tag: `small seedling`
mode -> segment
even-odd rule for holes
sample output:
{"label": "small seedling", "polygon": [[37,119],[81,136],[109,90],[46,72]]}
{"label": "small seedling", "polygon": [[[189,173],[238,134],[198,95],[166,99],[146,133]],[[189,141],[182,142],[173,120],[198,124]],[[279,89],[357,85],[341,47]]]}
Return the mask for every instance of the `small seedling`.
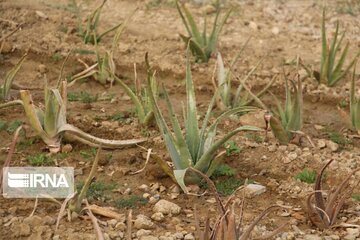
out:
{"label": "small seedling", "polygon": [[53,158],[52,158],[47,155],[43,153],[39,153],[41,154],[32,155],[28,156],[27,159],[32,166],[49,166],[54,165],[54,163]]}
{"label": "small seedling", "polygon": [[[301,130],[302,126],[303,118],[303,105],[302,84],[300,79],[298,75],[297,84],[291,80],[290,82],[294,92],[293,95],[289,86],[289,81],[284,73],[285,81],[285,88],[286,96],[285,105],[286,106],[282,107],[278,99],[273,95],[274,98],[277,105],[277,113],[274,115],[269,114],[270,121],[269,121],[271,129],[275,136],[278,140],[280,144],[288,144],[293,138],[295,133]],[[266,118],[264,119],[268,122]]]}
{"label": "small seedling", "polygon": [[229,17],[232,10],[231,8],[224,16],[223,18],[219,23],[220,7],[219,1],[217,1],[216,7],[217,9],[215,18],[210,35],[207,34],[207,20],[205,14],[204,23],[204,28],[201,34],[200,31],[191,13],[185,5],[181,5],[177,0],[176,2],[176,6],[188,34],[188,36],[180,35],[187,47],[189,45],[191,52],[198,62],[208,62],[211,56],[215,52],[217,45],[218,39],[223,27],[223,26]]}
{"label": "small seedling", "polygon": [[218,178],[216,177],[226,176],[231,177],[235,176],[236,172],[236,169],[229,166],[230,165],[224,164],[220,164],[216,170],[214,172],[212,176],[212,178]]}
{"label": "small seedling", "polygon": [[149,201],[141,196],[134,195],[136,196],[124,197],[120,199],[116,200],[115,201],[115,206],[118,208],[123,208],[132,209],[137,208],[139,207],[147,204],[147,202]]}
{"label": "small seedling", "polygon": [[[356,54],[353,60],[343,69],[344,64],[346,59],[349,48],[349,42],[346,43],[344,47],[342,43],[345,36],[345,30],[341,35],[339,40],[339,21],[336,22],[336,28],[334,36],[330,45],[327,41],[326,31],[325,24],[325,8],[323,11],[321,34],[322,44],[320,72],[314,71],[314,76],[319,83],[324,83],[328,86],[331,87],[338,83],[350,70],[355,63],[357,58],[360,54],[360,51]],[[341,49],[343,49],[340,56],[336,63],[337,54]]]}
{"label": "small seedling", "polygon": [[[307,205],[309,216],[310,221],[320,229],[327,229],[332,227],[335,223],[338,215],[344,204],[346,199],[350,197],[355,187],[359,185],[360,181],[356,181],[355,186],[350,186],[349,182],[351,178],[354,174],[360,170],[360,168],[353,170],[341,183],[338,187],[330,191],[325,198],[325,192],[322,188],[322,180],[324,172],[333,160],[330,160],[321,170],[319,174],[317,175],[314,187],[314,192],[310,194],[307,200]],[[315,200],[313,205],[312,201],[314,198]]]}
{"label": "small seedling", "polygon": [[[278,76],[276,75],[272,78],[265,87],[255,94],[250,93],[247,87],[244,86],[249,78],[255,71],[265,58],[260,59],[260,60],[243,79],[241,79],[238,87],[233,90],[232,75],[232,70],[234,66],[239,58],[242,52],[250,39],[249,39],[239,53],[235,57],[230,64],[229,68],[225,68],[224,63],[222,57],[220,53],[218,53],[217,60],[217,82],[213,81],[214,90],[219,92],[218,97],[216,100],[216,104],[219,109],[223,111],[237,107],[249,105],[266,93],[266,92],[272,85]],[[235,92],[235,95],[232,93]]]}
{"label": "small seedling", "polygon": [[13,134],[16,130],[17,128],[23,124],[23,122],[19,120],[16,120],[8,124],[7,125],[6,130],[9,134]]}
{"label": "small seedling", "polygon": [[335,131],[331,130],[327,130],[327,134],[330,140],[338,144],[343,147],[345,147],[347,145],[352,143],[352,141],[344,136],[342,133]]}
{"label": "small seedling", "polygon": [[52,55],[52,59],[56,62],[58,62],[62,60],[63,60],[64,57],[59,53],[56,53]]}
{"label": "small seedling", "polygon": [[[116,185],[117,184],[108,184],[104,182],[100,181],[96,181],[91,183],[89,188],[86,194],[86,198],[91,201],[92,200],[106,201],[107,200],[111,198],[111,190],[115,189]],[[80,191],[84,185],[84,183],[80,183],[77,187],[78,192],[80,192]]]}
{"label": "small seedling", "polygon": [[96,148],[92,148],[88,151],[80,151],[80,153],[81,157],[82,157],[87,160],[90,159],[94,158],[96,154],[96,150],[97,152]]}
{"label": "small seedling", "polygon": [[242,185],[244,184],[244,181],[234,178],[227,178],[229,179],[220,180],[215,183],[216,189],[221,195],[229,196],[230,195],[237,189]]}
{"label": "small seedling", "polygon": [[3,101],[5,101],[9,99],[10,90],[13,86],[13,82],[16,75],[20,69],[27,55],[28,54],[24,54],[22,57],[14,67],[9,71],[6,74],[3,85],[0,85],[0,102]]}
{"label": "small seedling", "polygon": [[352,76],[350,92],[350,114],[353,127],[360,133],[360,98],[355,96],[355,82],[356,68],[356,64],[354,64],[354,68]]}
{"label": "small seedling", "polygon": [[306,183],[311,184],[315,182],[317,174],[315,170],[310,170],[306,168],[304,170],[295,176],[295,179],[299,180]]}
{"label": "small seedling", "polygon": [[[100,15],[103,7],[107,1],[108,0],[103,0],[103,1],[100,6],[95,9],[87,18],[87,23],[85,27],[79,25],[79,35],[82,37],[85,44],[89,43],[94,44],[96,43],[94,42],[100,42],[100,41],[104,36],[117,29],[122,25],[122,23],[118,24],[115,26],[111,28],[100,34],[97,33],[98,26],[100,19]],[[94,36],[96,36],[95,40]]]}
{"label": "small seedling", "polygon": [[356,195],[352,195],[352,199],[355,201],[360,202],[360,194],[354,194]]}
{"label": "small seedling", "polygon": [[[114,76],[116,82],[120,84],[120,85],[133,102],[135,106],[135,111],[139,121],[141,125],[147,127],[151,125],[155,121],[154,116],[153,108],[152,108],[148,89],[143,87],[141,83],[140,79],[137,78],[136,65],[134,65],[134,82],[135,90],[132,90],[126,83],[116,76]],[[147,80],[149,85],[150,83],[155,99],[157,100],[159,96],[157,82],[155,77],[155,73],[151,67],[148,59],[148,55],[146,52],[145,57],[145,61],[147,72]]]}
{"label": "small seedling", "polygon": [[80,91],[82,92],[69,92],[67,96],[68,100],[71,101],[81,101],[83,103],[92,103],[98,101],[99,98],[98,95],[93,96],[87,92],[86,92]]}
{"label": "small seedling", "polygon": [[264,136],[260,136],[259,134],[252,133],[248,133],[244,135],[246,136],[245,137],[250,140],[254,141],[258,143],[261,143],[265,141],[265,137]]}
{"label": "small seedling", "polygon": [[225,141],[224,146],[226,150],[226,154],[227,156],[236,155],[240,153],[241,149],[237,146],[236,142],[235,142],[231,140],[230,140],[226,142]]}

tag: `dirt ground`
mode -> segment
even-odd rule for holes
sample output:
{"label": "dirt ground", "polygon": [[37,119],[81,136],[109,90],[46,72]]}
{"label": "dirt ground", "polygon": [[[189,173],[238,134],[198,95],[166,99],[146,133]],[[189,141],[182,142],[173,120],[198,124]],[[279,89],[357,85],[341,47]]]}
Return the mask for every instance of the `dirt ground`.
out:
{"label": "dirt ground", "polygon": [[[279,204],[287,207],[268,216],[255,230],[255,235],[262,234],[287,221],[287,227],[273,239],[360,239],[360,202],[349,199],[339,217],[336,228],[324,231],[317,230],[307,219],[305,201],[314,186],[295,180],[295,176],[305,168],[319,170],[329,159],[334,159],[327,174],[328,185],[333,186],[339,183],[347,173],[360,165],[359,139],[351,128],[348,105],[349,101],[350,75],[334,87],[329,88],[309,78],[304,79],[304,131],[316,146],[312,146],[305,137],[300,145],[279,146],[275,138],[271,137],[266,141],[257,141],[245,134],[238,134],[233,139],[241,149],[240,153],[225,157],[224,162],[236,170],[235,179],[250,179],[266,187],[266,192],[246,200],[245,219],[246,225],[268,206]],[[135,175],[128,174],[144,167],[147,148],[170,161],[169,156],[156,128],[145,129],[138,124],[132,112],[134,106],[120,86],[104,86],[90,79],[69,88],[69,92],[85,91],[91,95],[114,96],[111,101],[97,101],[90,103],[75,101],[69,102],[67,119],[70,123],[95,136],[111,139],[126,139],[148,137],[148,141],[138,147],[113,151],[105,151],[97,175],[97,181],[116,186],[108,192],[108,197],[91,199],[90,202],[101,206],[116,207],[116,200],[149,193],[177,204],[183,209],[178,216],[167,216],[160,222],[155,221],[150,233],[154,238],[136,236],[138,229],[134,229],[134,239],[181,239],[195,233],[194,205],[203,220],[208,212],[214,217],[217,207],[209,193],[201,197],[175,193],[173,181],[163,173],[153,159],[143,172]],[[238,75],[243,76],[265,55],[265,60],[248,82],[254,90],[262,87],[275,75],[283,71],[294,72],[295,66],[290,64],[298,54],[306,64],[319,68],[321,47],[321,35],[322,1],[271,0],[267,1],[229,0],[224,3],[224,8],[234,7],[234,12],[225,25],[217,47],[226,61],[230,61],[241,48],[250,35],[252,38],[235,68]],[[3,0],[0,4],[0,31],[2,36],[10,32],[21,22],[22,28],[7,40],[0,55],[0,78],[4,78],[6,72],[13,67],[24,53],[29,53],[15,80],[18,85],[42,88],[44,84],[43,75],[47,76],[50,85],[55,86],[63,60],[70,50],[78,50],[65,65],[64,76],[70,76],[85,69],[79,59],[90,65],[95,62],[95,54],[82,54],[78,52],[95,51],[94,46],[84,44],[77,34],[78,17],[72,12],[71,1]],[[173,1],[159,0],[133,1],[108,0],[103,9],[100,24],[100,31],[123,21],[137,8],[121,37],[118,49],[114,54],[117,74],[131,85],[133,80],[133,64],[137,64],[139,78],[145,79],[144,54],[148,52],[151,64],[157,71],[157,78],[168,90],[177,112],[181,115],[182,107],[179,100],[185,100],[185,46],[178,33],[186,33]],[[55,233],[55,223],[60,207],[53,203],[40,199],[34,215],[41,218],[29,220],[30,232],[23,233],[23,222],[32,212],[35,200],[31,199],[5,199],[0,196],[0,239],[96,239],[91,220],[83,216],[77,217],[70,222],[65,218],[61,220],[59,230]],[[340,20],[341,29],[346,29],[346,41],[350,42],[349,60],[355,56],[360,46],[360,3],[356,0],[349,5],[344,1],[326,1],[327,11],[326,21],[329,32],[334,30],[336,21]],[[45,145],[34,137],[35,133],[29,127],[22,108],[0,109],[0,120],[8,122],[22,120],[27,135],[22,135],[11,166],[29,166],[28,157],[45,150]],[[204,113],[214,91],[211,80],[215,59],[206,64],[193,63],[192,71],[200,113]],[[59,166],[73,166],[77,172],[76,181],[81,183],[91,169],[91,147],[77,143],[71,143],[72,151],[55,157]],[[219,125],[220,136],[243,123],[251,123],[264,127],[262,112],[239,119],[227,119]],[[100,218],[100,225],[107,239],[122,239],[126,229],[120,224],[112,225],[108,218]],[[189,7],[198,20],[207,11],[209,20],[214,17],[210,3],[199,4],[190,3]],[[0,134],[0,166],[4,161],[13,135],[4,130]],[[85,18],[101,1],[77,0],[81,4],[83,25]],[[141,213],[151,218],[154,203],[149,202],[132,209],[134,218]],[[284,79],[280,76],[270,90],[280,98],[284,100]],[[43,90],[32,90],[32,94],[36,104],[43,102]],[[111,47],[111,34],[102,40],[99,48]],[[342,139],[335,150],[330,145],[320,146],[321,142],[337,141]],[[130,208],[117,208],[118,213],[127,214]],[[265,96],[264,101],[269,105],[273,104],[271,96]],[[121,121],[112,120],[112,116],[121,113]],[[18,98],[18,92],[14,89],[11,94],[13,99]],[[144,184],[153,190],[139,189]],[[360,189],[356,188],[354,194],[360,195]]]}

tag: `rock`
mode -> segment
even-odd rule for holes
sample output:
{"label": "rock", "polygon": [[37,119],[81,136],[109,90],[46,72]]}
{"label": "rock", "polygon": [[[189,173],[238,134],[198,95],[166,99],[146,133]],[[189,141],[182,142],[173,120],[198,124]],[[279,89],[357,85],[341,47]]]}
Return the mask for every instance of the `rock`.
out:
{"label": "rock", "polygon": [[145,184],[142,184],[142,185],[138,187],[138,189],[144,192],[145,192],[149,191],[149,187]]}
{"label": "rock", "polygon": [[276,145],[271,145],[268,147],[268,151],[271,152],[275,152],[277,149]]}
{"label": "rock", "polygon": [[134,222],[134,227],[138,229],[153,229],[155,227],[153,222],[147,216],[140,214],[139,214]]}
{"label": "rock", "polygon": [[101,121],[101,125],[103,128],[114,129],[115,129],[119,127],[119,122],[117,121],[103,121],[102,123]]}
{"label": "rock", "polygon": [[53,240],[60,240],[60,236],[58,235],[54,235],[52,239]]}
{"label": "rock", "polygon": [[245,193],[247,197],[251,198],[255,196],[259,195],[265,192],[266,192],[266,187],[258,184],[248,184],[245,188]]}
{"label": "rock", "polygon": [[163,213],[159,212],[155,212],[157,213],[154,213],[151,217],[152,220],[160,222],[164,219],[164,217]]}
{"label": "rock", "polygon": [[149,199],[151,196],[152,195],[148,193],[144,193],[143,196],[144,199]]}
{"label": "rock", "polygon": [[39,72],[42,74],[46,73],[48,71],[46,65],[42,64],[41,63],[38,67]]}
{"label": "rock", "polygon": [[315,124],[314,127],[316,130],[320,131],[326,128],[320,125]]}
{"label": "rock", "polygon": [[274,35],[278,35],[280,31],[278,27],[273,27],[271,31]]}
{"label": "rock", "polygon": [[326,147],[326,143],[324,139],[319,139],[317,143],[317,147],[320,149],[322,149]]}
{"label": "rock", "polygon": [[31,234],[31,230],[29,224],[23,223],[19,223],[21,224],[14,224],[11,229],[14,234],[15,237],[26,237],[30,235]]}
{"label": "rock", "polygon": [[51,225],[55,224],[56,220],[50,216],[49,217],[48,215],[44,217],[43,220],[43,224],[47,225]]}
{"label": "rock", "polygon": [[344,239],[347,240],[353,240],[357,239],[357,238],[360,234],[360,229],[356,228],[347,228],[346,231],[347,231],[347,235],[345,235]]}
{"label": "rock", "polygon": [[149,236],[151,234],[151,230],[150,230],[141,229],[137,231],[136,234],[137,238],[141,238],[143,236]]}
{"label": "rock", "polygon": [[115,229],[121,231],[125,231],[127,227],[124,222],[119,222],[115,225]]}
{"label": "rock", "polygon": [[66,144],[62,146],[61,152],[64,153],[68,153],[72,151],[73,149],[72,145],[70,144]]}
{"label": "rock", "polygon": [[118,221],[115,219],[110,219],[112,220],[108,220],[107,222],[109,226],[114,227],[117,225]]}
{"label": "rock", "polygon": [[48,19],[48,16],[44,13],[40,11],[35,11],[36,15],[41,18],[46,19]]}
{"label": "rock", "polygon": [[319,236],[311,234],[306,234],[308,235],[304,235],[304,240],[321,240],[323,239]]}
{"label": "rock", "polygon": [[335,152],[339,149],[339,145],[336,143],[332,141],[327,141],[327,144],[326,144],[329,149],[333,152]]}
{"label": "rock", "polygon": [[195,240],[195,237],[190,233],[185,235],[184,240]]}
{"label": "rock", "polygon": [[28,217],[23,220],[23,223],[30,225],[32,227],[34,227],[42,224],[43,223],[43,219],[40,217],[35,215],[33,216]]}
{"label": "rock", "polygon": [[159,240],[159,238],[151,235],[147,236],[143,236],[139,239],[142,240]]}
{"label": "rock", "polygon": [[180,213],[181,209],[181,207],[176,204],[163,199],[162,199],[156,203],[153,208],[154,213],[155,212],[159,212],[165,214],[175,214],[175,215]]}
{"label": "rock", "polygon": [[254,30],[258,30],[258,26],[255,22],[251,21],[249,24],[249,27],[253,29]]}
{"label": "rock", "polygon": [[297,154],[296,152],[290,152],[288,155],[289,160],[292,161],[296,159],[298,155]]}
{"label": "rock", "polygon": [[180,232],[176,232],[178,233],[175,233],[172,235],[174,239],[175,239],[179,240],[184,238],[184,234]]}

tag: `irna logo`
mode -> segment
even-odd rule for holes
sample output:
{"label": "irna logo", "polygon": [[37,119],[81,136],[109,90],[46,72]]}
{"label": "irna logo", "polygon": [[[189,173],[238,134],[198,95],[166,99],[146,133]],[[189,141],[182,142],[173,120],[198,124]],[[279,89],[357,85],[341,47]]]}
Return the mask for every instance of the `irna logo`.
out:
{"label": "irna logo", "polygon": [[64,187],[68,189],[69,185],[64,174],[15,174],[8,172],[8,186],[11,188],[36,188],[40,187],[45,188],[51,187],[58,188]]}

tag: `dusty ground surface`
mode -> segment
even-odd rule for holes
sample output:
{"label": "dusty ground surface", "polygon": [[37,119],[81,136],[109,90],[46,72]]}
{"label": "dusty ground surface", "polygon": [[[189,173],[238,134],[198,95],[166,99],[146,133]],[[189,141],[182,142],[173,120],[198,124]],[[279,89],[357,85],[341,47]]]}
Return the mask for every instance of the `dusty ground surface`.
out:
{"label": "dusty ground surface", "polygon": [[[328,174],[329,185],[338,184],[344,175],[360,165],[359,141],[351,129],[348,113],[349,75],[340,84],[330,89],[322,85],[318,85],[311,79],[304,79],[305,114],[303,131],[310,136],[315,145],[311,146],[305,139],[301,145],[279,146],[273,137],[264,142],[244,134],[239,134],[233,139],[241,149],[240,153],[225,158],[225,162],[236,170],[235,179],[250,179],[266,187],[266,192],[247,201],[245,209],[246,224],[269,205],[278,204],[288,206],[284,210],[273,213],[255,230],[255,234],[261,234],[284,222],[289,223],[277,239],[360,239],[360,204],[354,200],[348,199],[337,223],[353,224],[324,231],[319,231],[309,224],[306,215],[305,198],[312,190],[312,185],[298,181],[293,178],[305,168],[319,170],[326,161],[334,159]],[[136,171],[144,165],[147,148],[152,148],[155,153],[168,159],[165,147],[155,128],[145,129],[138,125],[133,115],[131,102],[119,86],[105,87],[91,80],[70,87],[69,92],[85,91],[92,95],[115,95],[111,101],[98,101],[90,103],[70,102],[68,108],[68,121],[85,131],[97,136],[111,139],[150,138],[140,147],[103,153],[102,160],[97,175],[97,181],[112,187],[98,198],[89,200],[96,205],[116,207],[116,201],[134,196],[142,197],[144,193],[178,204],[182,209],[179,215],[166,217],[159,222],[153,220],[154,225],[148,234],[165,239],[183,239],[185,235],[195,233],[194,206],[198,206],[199,215],[204,218],[209,209],[212,216],[217,212],[211,194],[199,197],[177,194],[173,183],[152,159],[144,172],[136,175],[128,175],[129,171]],[[249,82],[255,89],[264,85],[275,74],[281,73],[283,64],[291,62],[299,54],[306,64],[319,68],[321,46],[320,33],[322,5],[317,1],[227,1],[225,8],[235,5],[235,10],[225,26],[219,42],[219,49],[227,62],[235,55],[249,36],[253,37],[236,67],[238,75],[245,75],[261,57],[268,55]],[[42,88],[44,72],[52,86],[56,83],[64,56],[72,49],[94,50],[93,46],[84,44],[76,31],[78,20],[70,5],[71,1],[56,1],[15,0],[0,2],[0,15],[1,36],[16,28],[14,23],[23,23],[21,29],[6,41],[0,58],[1,78],[27,50],[29,54],[16,79],[16,84]],[[121,39],[115,58],[117,73],[131,85],[133,78],[133,64],[137,63],[139,77],[144,78],[144,55],[148,51],[151,63],[157,71],[157,79],[167,87],[174,102],[185,97],[184,81],[185,55],[184,44],[177,33],[184,33],[184,28],[173,3],[165,1],[121,1],[109,0],[104,7],[100,23],[101,30],[124,20],[135,8],[140,7],[132,17]],[[56,234],[54,223],[60,206],[40,199],[33,218],[27,218],[33,210],[34,200],[0,198],[0,239],[96,239],[90,219],[76,217],[69,223],[64,217]],[[354,57],[360,46],[360,4],[355,1],[351,8],[343,1],[331,1],[328,6],[327,27],[333,30],[337,19],[341,20],[341,28],[347,30],[346,39],[351,42],[349,58]],[[15,120],[23,121],[27,134],[22,136],[11,166],[29,166],[28,156],[36,155],[46,146],[40,141],[36,141],[20,106],[10,110],[0,110],[0,120],[10,123]],[[73,166],[77,172],[76,181],[81,182],[88,174],[93,156],[89,147],[76,143],[71,143],[73,151],[53,157],[60,166]],[[213,58],[208,64],[193,64],[193,73],[199,109],[204,112],[213,92],[211,78],[214,62]],[[109,222],[107,218],[100,218],[100,225],[107,239],[122,239],[126,229],[121,222]],[[95,54],[71,56],[63,71],[65,76],[80,72],[83,68],[78,58],[90,64],[95,61]],[[12,135],[3,129],[0,133],[1,150],[0,165],[4,162]],[[139,213],[151,217],[153,213],[153,201],[133,208],[134,219]],[[82,20],[98,5],[98,1],[78,1],[82,6]],[[230,120],[222,122],[219,132],[223,134],[239,125],[239,120]],[[209,4],[200,5],[190,4],[191,9],[198,18],[211,8]],[[280,76],[270,91],[284,99],[283,80]],[[240,119],[243,123],[249,121],[264,127],[261,114]],[[31,92],[36,103],[43,102],[43,92],[35,90]],[[111,47],[111,37],[104,37],[100,48]],[[134,238],[153,239],[140,236],[138,229],[134,229]],[[128,208],[120,208],[115,211],[126,215]],[[114,121],[112,116],[122,113],[120,121]],[[330,141],[339,141],[339,145],[333,149]],[[287,65],[286,71],[294,72],[294,66]],[[181,114],[181,104],[176,104],[176,110]],[[12,91],[12,98],[18,98],[17,91]],[[265,97],[265,102],[271,104],[271,97]],[[149,189],[138,189],[144,183]],[[334,132],[339,133],[341,137],[334,138]],[[360,189],[356,188],[354,194],[360,194]],[[323,141],[328,146],[320,146]]]}

